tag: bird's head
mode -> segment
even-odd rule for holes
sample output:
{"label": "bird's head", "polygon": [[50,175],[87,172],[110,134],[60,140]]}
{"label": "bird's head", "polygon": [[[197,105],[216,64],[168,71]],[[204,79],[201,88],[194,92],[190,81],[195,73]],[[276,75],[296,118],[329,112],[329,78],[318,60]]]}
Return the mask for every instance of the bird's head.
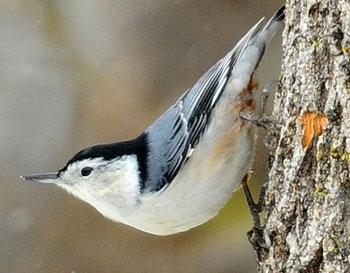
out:
{"label": "bird's head", "polygon": [[55,172],[26,176],[22,176],[23,180],[45,183],[55,184],[63,188],[74,195],[98,208],[96,203],[125,203],[136,202],[140,189],[141,171],[139,165],[140,155],[140,151],[134,142],[128,142],[100,145],[93,146],[82,150],[70,159],[61,170]]}

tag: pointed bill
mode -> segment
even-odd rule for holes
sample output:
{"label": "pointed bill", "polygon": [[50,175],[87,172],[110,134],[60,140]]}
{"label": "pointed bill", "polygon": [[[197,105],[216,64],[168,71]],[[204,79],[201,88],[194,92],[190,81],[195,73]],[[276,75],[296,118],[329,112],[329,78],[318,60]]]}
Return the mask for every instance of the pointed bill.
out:
{"label": "pointed bill", "polygon": [[43,183],[56,183],[58,178],[58,174],[57,172],[54,172],[50,173],[40,174],[25,176],[20,176],[21,179],[28,181],[38,182]]}

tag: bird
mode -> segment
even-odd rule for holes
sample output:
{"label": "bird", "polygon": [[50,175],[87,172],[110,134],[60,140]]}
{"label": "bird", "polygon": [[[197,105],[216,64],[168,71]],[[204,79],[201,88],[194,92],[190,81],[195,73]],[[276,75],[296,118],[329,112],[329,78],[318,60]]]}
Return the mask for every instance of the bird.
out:
{"label": "bird", "polygon": [[221,208],[226,204],[245,176],[252,168],[256,135],[255,126],[248,120],[242,118],[240,113],[254,113],[255,109],[254,91],[258,88],[255,73],[264,54],[266,44],[274,35],[283,21],[285,6],[277,10],[268,21],[263,18],[256,23],[223,58],[217,62],[190,88],[183,93],[174,104],[134,139],[108,144],[100,144],[88,147],[75,154],[59,171],[48,173],[25,176],[21,176],[23,180],[54,184],[58,186],[91,205],[105,217],[115,222],[119,222],[151,234],[162,236],[183,232],[203,224],[216,216]]}

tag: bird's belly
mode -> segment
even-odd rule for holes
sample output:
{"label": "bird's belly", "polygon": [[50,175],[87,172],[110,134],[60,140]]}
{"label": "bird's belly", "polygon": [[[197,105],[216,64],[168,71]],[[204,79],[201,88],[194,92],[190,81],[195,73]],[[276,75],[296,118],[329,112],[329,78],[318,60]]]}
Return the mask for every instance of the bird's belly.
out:
{"label": "bird's belly", "polygon": [[186,165],[168,187],[156,193],[149,193],[142,197],[135,213],[129,224],[142,230],[151,233],[159,235],[166,235],[185,231],[206,222],[215,216],[230,198],[233,192],[239,185],[244,175],[250,170],[253,154],[253,149],[255,138],[254,128],[249,125],[237,120],[231,126],[230,130],[224,130],[222,134],[214,136],[207,132],[189,160]]}

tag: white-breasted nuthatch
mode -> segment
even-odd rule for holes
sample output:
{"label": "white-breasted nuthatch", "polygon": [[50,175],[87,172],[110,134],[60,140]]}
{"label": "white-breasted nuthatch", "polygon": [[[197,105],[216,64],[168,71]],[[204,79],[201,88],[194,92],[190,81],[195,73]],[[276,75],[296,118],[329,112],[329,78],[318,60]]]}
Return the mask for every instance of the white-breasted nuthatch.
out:
{"label": "white-breasted nuthatch", "polygon": [[254,112],[254,104],[252,92],[256,86],[253,77],[255,71],[264,53],[266,43],[276,32],[284,17],[284,7],[281,7],[266,24],[262,18],[237,44],[228,54],[214,65],[163,114],[138,137],[129,141],[91,146],[79,152],[58,172],[21,177],[26,180],[55,184],[90,204],[106,217],[114,221],[123,223],[152,234],[167,235],[185,231],[206,222],[215,216],[225,204],[251,167],[254,152],[255,132],[253,125],[239,117],[241,112]]}

